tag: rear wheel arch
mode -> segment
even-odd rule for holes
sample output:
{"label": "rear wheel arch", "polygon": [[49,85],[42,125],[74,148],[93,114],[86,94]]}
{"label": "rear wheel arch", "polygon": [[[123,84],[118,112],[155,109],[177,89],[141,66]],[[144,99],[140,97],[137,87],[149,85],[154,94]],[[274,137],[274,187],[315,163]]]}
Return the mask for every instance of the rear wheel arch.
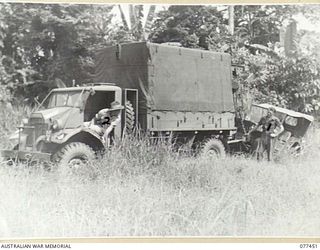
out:
{"label": "rear wheel arch", "polygon": [[214,139],[220,141],[223,145],[226,151],[228,151],[229,150],[228,137],[230,133],[231,130],[216,130],[212,131],[198,131],[198,132],[195,137],[194,143],[194,147],[197,148],[201,147],[200,148],[202,149],[204,144],[208,141],[212,139]]}

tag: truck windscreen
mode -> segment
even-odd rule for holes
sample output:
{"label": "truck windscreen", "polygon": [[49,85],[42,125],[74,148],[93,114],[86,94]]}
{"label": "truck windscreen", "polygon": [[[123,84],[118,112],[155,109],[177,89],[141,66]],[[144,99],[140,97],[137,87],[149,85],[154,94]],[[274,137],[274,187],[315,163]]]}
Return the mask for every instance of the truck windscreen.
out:
{"label": "truck windscreen", "polygon": [[80,99],[81,91],[73,91],[71,92],[52,92],[50,96],[45,100],[41,108],[48,109],[56,107],[80,107],[81,103],[81,97]]}

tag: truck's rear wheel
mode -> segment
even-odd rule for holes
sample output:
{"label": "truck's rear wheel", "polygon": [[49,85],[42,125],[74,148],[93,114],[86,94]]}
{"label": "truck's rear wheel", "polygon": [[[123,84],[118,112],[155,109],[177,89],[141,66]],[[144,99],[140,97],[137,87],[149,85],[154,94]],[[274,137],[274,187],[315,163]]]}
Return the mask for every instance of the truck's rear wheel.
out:
{"label": "truck's rear wheel", "polygon": [[209,139],[209,140],[205,142],[203,148],[202,146],[201,155],[203,156],[213,158],[224,158],[226,155],[225,148],[223,144],[220,140],[216,139]]}
{"label": "truck's rear wheel", "polygon": [[73,142],[66,145],[61,149],[54,155],[54,162],[62,166],[66,166],[72,169],[76,170],[77,168],[81,168],[87,165],[89,161],[93,160],[95,157],[95,152],[87,145],[83,143],[79,142]]}
{"label": "truck's rear wheel", "polygon": [[134,131],[135,121],[135,111],[131,102],[130,101],[126,101],[125,106],[125,134],[130,134]]}

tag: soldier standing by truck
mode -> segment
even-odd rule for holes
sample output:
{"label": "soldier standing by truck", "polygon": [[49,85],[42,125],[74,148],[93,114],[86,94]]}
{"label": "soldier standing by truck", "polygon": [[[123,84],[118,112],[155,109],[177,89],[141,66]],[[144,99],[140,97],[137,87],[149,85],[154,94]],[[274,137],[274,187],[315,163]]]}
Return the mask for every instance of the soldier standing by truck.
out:
{"label": "soldier standing by truck", "polygon": [[263,155],[266,150],[267,152],[267,157],[268,161],[271,161],[276,137],[277,137],[283,132],[284,128],[280,121],[274,114],[277,111],[272,107],[267,110],[267,115],[262,117],[259,122],[249,133],[249,135],[254,131],[256,131],[260,126],[262,129],[261,137],[256,139],[256,145],[255,152],[257,156],[257,160],[263,159]]}

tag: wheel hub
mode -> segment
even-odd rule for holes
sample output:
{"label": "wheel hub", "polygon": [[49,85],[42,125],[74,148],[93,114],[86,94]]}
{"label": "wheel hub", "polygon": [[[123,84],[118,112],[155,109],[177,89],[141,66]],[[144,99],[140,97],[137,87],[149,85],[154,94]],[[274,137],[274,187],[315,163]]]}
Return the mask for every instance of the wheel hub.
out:
{"label": "wheel hub", "polygon": [[216,159],[219,155],[219,152],[215,149],[209,149],[207,152],[207,156],[212,157],[216,157]]}
{"label": "wheel hub", "polygon": [[88,161],[86,159],[82,158],[74,158],[70,160],[68,164],[68,166],[72,169],[79,169],[85,166],[86,166],[86,165]]}

